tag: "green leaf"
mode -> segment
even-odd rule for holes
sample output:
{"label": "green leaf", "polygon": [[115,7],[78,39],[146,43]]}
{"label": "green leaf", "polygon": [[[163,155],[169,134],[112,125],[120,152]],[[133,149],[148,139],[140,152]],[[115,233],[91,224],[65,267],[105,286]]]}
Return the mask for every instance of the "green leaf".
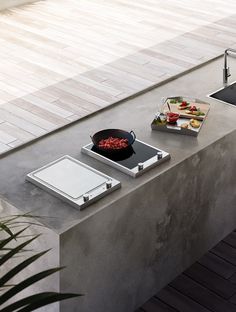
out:
{"label": "green leaf", "polygon": [[6,283],[7,282],[17,274],[32,263],[36,261],[39,258],[48,252],[51,249],[47,249],[49,250],[44,251],[32,256],[24,261],[18,265],[16,266],[3,276],[0,280],[0,287],[3,287]]}
{"label": "green leaf", "polygon": [[[41,235],[36,236],[21,234],[27,227],[22,230],[23,224],[41,226],[43,226],[33,220],[25,220],[23,221],[19,218],[31,218],[35,219],[37,216],[26,213],[22,215],[13,215],[10,217],[5,216],[0,218],[0,233],[4,231],[10,236],[5,239],[0,239],[0,268],[4,263],[13,258],[21,257],[21,254],[28,249],[24,248]],[[27,278],[18,284],[16,285],[10,285],[9,281],[28,266],[49,251],[47,250],[29,257],[27,260],[20,260],[20,263],[9,270],[5,275],[0,278],[0,306],[13,297],[28,287],[41,280],[62,269],[63,268],[55,268],[43,271]],[[45,306],[49,304],[63,300],[80,296],[79,294],[69,294],[71,293],[64,294],[53,292],[44,292],[32,295],[24,298],[12,303],[0,310],[2,312],[28,312],[36,310],[41,307]],[[13,239],[17,240],[23,238],[29,239],[15,247],[7,246]],[[15,231],[19,231],[15,235]],[[20,226],[21,228],[17,230]]]}
{"label": "green leaf", "polygon": [[34,240],[40,236],[41,235],[37,235],[32,238],[33,239],[28,240],[25,242],[19,245],[15,248],[3,256],[0,260],[0,267],[7,261],[13,257],[15,255],[22,249],[27,245],[31,243]]}
{"label": "green leaf", "polygon": [[2,304],[20,292],[26,288],[45,278],[48,276],[53,274],[57,272],[63,268],[64,267],[57,267],[59,268],[55,268],[43,271],[32,276],[26,279],[3,294],[0,298],[0,305]]}
{"label": "green leaf", "polygon": [[8,312],[15,311],[15,310],[25,306],[33,303],[37,301],[38,300],[44,300],[44,299],[49,297],[54,294],[56,294],[53,292],[43,292],[45,293],[41,293],[34,295],[29,296],[15,302],[2,309],[1,312]]}
{"label": "green leaf", "polygon": [[15,234],[9,235],[11,236],[5,239],[0,242],[0,250],[3,250],[4,245],[5,246],[14,239],[16,239],[21,233],[25,231],[28,227],[25,228],[19,231]]}
{"label": "green leaf", "polygon": [[[15,311],[15,310],[25,306],[29,310],[27,311],[32,311],[38,308],[49,304],[55,302],[75,297],[82,296],[78,294],[61,294],[54,292],[44,292],[35,295],[29,296],[18,301],[8,306],[1,310],[1,312],[10,312]],[[34,306],[38,305],[37,306],[37,307]],[[21,309],[21,310],[25,311],[22,309]]]}
{"label": "green leaf", "polygon": [[0,288],[1,291],[2,289],[12,287],[16,285],[14,284],[6,284]]}
{"label": "green leaf", "polygon": [[0,222],[0,228],[4,231],[11,236],[15,236],[14,235],[8,226],[7,227],[4,223]]}
{"label": "green leaf", "polygon": [[[33,249],[23,249],[17,253],[21,254],[27,252],[33,252]],[[9,251],[14,249],[15,248],[5,247],[0,250],[2,251]]]}
{"label": "green leaf", "polygon": [[[23,224],[34,225],[43,227],[43,225],[36,222],[24,221],[17,221],[13,222],[9,223],[10,224],[8,225],[14,226],[12,225],[18,225],[22,226]],[[7,223],[4,224],[7,225],[9,224]]]}

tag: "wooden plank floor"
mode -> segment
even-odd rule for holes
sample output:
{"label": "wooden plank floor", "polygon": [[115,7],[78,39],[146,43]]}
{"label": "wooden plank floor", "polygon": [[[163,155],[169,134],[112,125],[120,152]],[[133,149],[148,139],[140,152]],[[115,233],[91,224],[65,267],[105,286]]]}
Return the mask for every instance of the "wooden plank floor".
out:
{"label": "wooden plank floor", "polygon": [[236,231],[234,231],[205,255],[197,262],[193,265],[150,300],[147,302],[139,309],[135,312],[211,312],[236,312]]}
{"label": "wooden plank floor", "polygon": [[0,154],[60,127],[128,97],[162,81],[222,54],[225,48],[236,44],[236,0],[228,0],[226,6],[224,0],[165,0],[45,0],[28,5],[0,12]]}

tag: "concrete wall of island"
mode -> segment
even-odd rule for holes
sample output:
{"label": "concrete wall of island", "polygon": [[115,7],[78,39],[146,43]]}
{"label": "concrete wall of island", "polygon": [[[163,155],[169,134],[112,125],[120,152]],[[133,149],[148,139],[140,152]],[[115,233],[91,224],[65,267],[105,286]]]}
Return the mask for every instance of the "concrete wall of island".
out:
{"label": "concrete wall of island", "polygon": [[[236,211],[235,207],[236,199],[235,187],[236,183],[236,130],[227,135],[159,175],[154,177],[127,194],[93,215],[60,234],[46,227],[30,230],[31,235],[37,231],[44,232],[43,237],[32,247],[37,251],[53,247],[53,251],[42,261],[35,264],[21,278],[40,270],[59,265],[67,267],[59,275],[53,276],[26,293],[30,294],[44,290],[59,290],[63,292],[77,292],[85,295],[76,299],[66,301],[40,310],[40,312],[92,312],[129,312],[133,311],[194,262],[236,227]],[[0,206],[1,215],[21,213],[20,211],[1,199]]]}
{"label": "concrete wall of island", "polygon": [[230,134],[185,160],[111,205],[63,234],[60,239],[60,255],[61,265],[65,265],[69,268],[61,273],[61,290],[82,292],[86,295],[75,302],[62,302],[61,307],[61,312],[105,312],[132,312],[199,258],[236,227],[236,211],[235,207],[236,199],[235,187],[236,183],[236,143],[236,130]]}

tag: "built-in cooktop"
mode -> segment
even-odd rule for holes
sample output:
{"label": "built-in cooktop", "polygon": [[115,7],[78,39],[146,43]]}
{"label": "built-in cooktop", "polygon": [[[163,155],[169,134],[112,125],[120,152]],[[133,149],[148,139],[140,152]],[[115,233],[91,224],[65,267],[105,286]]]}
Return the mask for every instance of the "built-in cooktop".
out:
{"label": "built-in cooktop", "polygon": [[67,155],[62,157],[28,174],[26,179],[36,185],[57,197],[69,203],[78,209],[82,209],[97,200],[107,195],[121,186],[120,182],[106,175],[83,163]]}
{"label": "built-in cooktop", "polygon": [[116,154],[107,154],[100,151],[95,147],[93,143],[88,144],[82,148],[82,152],[103,162],[133,177],[137,177],[153,167],[158,165],[167,160],[170,159],[170,154],[162,150],[136,139],[132,146],[124,152],[120,152]]}

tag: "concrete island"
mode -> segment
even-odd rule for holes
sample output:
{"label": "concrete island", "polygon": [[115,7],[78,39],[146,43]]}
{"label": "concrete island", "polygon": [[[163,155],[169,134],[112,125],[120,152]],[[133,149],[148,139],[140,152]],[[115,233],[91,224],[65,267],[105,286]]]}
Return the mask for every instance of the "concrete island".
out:
{"label": "concrete island", "polygon": [[[38,231],[47,232],[45,237],[40,238],[38,248],[53,248],[53,260],[44,262],[67,267],[47,283],[60,291],[84,293],[83,297],[66,302],[54,306],[55,311],[68,312],[132,312],[205,253],[236,227],[236,143],[236,108],[205,96],[221,87],[221,78],[222,59],[218,59],[197,69],[136,97],[104,110],[9,153],[1,158],[0,166],[1,178],[0,182],[1,214],[29,212],[42,217],[38,220],[45,226]],[[122,187],[81,211],[74,208],[25,180],[26,174],[66,154],[71,156],[120,181]],[[81,154],[81,147],[90,142],[90,135],[104,128],[116,128],[135,131],[138,139],[170,153],[171,159],[135,179],[86,155]],[[150,125],[162,96],[186,95],[203,100],[211,104],[210,112],[198,136],[195,137],[152,131]]]}

